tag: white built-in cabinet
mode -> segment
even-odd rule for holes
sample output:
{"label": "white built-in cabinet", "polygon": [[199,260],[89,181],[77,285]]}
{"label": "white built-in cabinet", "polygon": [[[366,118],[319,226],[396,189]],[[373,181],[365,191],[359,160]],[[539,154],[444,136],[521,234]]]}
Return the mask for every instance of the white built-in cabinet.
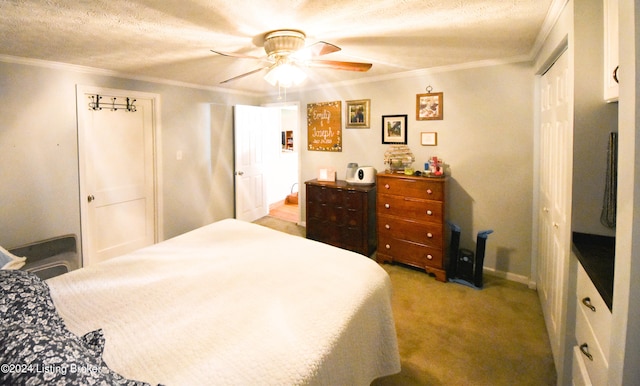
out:
{"label": "white built-in cabinet", "polygon": [[573,261],[578,266],[577,275],[575,316],[576,320],[575,331],[576,345],[573,350],[573,372],[572,376],[574,385],[608,385],[608,372],[610,353],[611,322],[612,314],[581,264]]}
{"label": "white built-in cabinet", "polygon": [[608,102],[618,102],[619,90],[618,82],[619,58],[618,14],[618,0],[604,0],[604,99]]}

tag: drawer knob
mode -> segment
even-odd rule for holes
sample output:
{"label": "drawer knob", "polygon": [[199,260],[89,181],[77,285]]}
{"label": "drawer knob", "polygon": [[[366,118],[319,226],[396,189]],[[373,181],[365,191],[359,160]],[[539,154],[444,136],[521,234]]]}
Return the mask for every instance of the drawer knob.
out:
{"label": "drawer knob", "polygon": [[390,203],[389,205],[388,203],[384,205],[386,209],[389,209],[390,207]]}
{"label": "drawer knob", "polygon": [[386,249],[390,249],[392,247],[388,244],[386,244],[385,247]]}
{"label": "drawer knob", "polygon": [[584,356],[585,355],[590,361],[593,361],[593,358],[592,354],[589,353],[588,345],[587,343],[583,343],[583,344],[579,346],[580,350]]}
{"label": "drawer knob", "polygon": [[428,232],[426,236],[428,237],[426,238],[432,238],[433,236],[434,235],[430,232]]}
{"label": "drawer knob", "polygon": [[390,229],[391,228],[389,224],[385,224],[385,228],[388,229]]}
{"label": "drawer knob", "polygon": [[433,194],[433,191],[431,189],[427,189],[427,194]]}
{"label": "drawer knob", "polygon": [[434,257],[430,254],[429,254],[425,257],[429,260],[432,260],[433,258]]}
{"label": "drawer knob", "polygon": [[387,190],[388,188],[389,190],[390,186],[389,184],[385,184],[384,186]]}
{"label": "drawer knob", "polygon": [[582,304],[588,308],[593,312],[596,312],[596,310],[595,306],[593,306],[589,297],[586,297],[581,300]]}
{"label": "drawer knob", "polygon": [[427,210],[426,213],[426,214],[430,216],[434,214],[433,213],[431,210]]}

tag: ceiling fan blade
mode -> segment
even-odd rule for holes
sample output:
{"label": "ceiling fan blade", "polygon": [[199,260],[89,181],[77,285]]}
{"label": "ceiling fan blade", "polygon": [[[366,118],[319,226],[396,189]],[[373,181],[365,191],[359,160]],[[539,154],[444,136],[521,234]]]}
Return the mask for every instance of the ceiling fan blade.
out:
{"label": "ceiling fan blade", "polygon": [[256,69],[246,73],[242,74],[220,82],[222,84],[228,83],[235,80],[248,76],[268,68],[269,67],[262,67],[257,69]]}
{"label": "ceiling fan blade", "polygon": [[336,61],[314,60],[304,64],[310,67],[324,68],[344,70],[351,71],[355,71],[366,72],[372,67],[372,63],[348,62]]}
{"label": "ceiling fan blade", "polygon": [[264,58],[253,56],[240,54],[223,52],[214,50],[211,50],[211,52],[224,56],[237,58],[254,59],[261,60]]}
{"label": "ceiling fan blade", "polygon": [[302,60],[324,55],[339,51],[342,49],[332,44],[322,41],[320,41],[315,43],[308,46],[304,47],[297,51],[292,54],[291,57]]}

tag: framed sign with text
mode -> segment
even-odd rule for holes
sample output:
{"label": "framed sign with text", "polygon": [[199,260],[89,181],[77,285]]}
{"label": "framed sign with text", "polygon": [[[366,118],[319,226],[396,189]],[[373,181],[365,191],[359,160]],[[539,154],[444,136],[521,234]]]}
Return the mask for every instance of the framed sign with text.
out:
{"label": "framed sign with text", "polygon": [[328,102],[312,103],[307,105],[308,150],[313,151],[327,151],[342,152],[342,101],[335,101],[333,102]]}

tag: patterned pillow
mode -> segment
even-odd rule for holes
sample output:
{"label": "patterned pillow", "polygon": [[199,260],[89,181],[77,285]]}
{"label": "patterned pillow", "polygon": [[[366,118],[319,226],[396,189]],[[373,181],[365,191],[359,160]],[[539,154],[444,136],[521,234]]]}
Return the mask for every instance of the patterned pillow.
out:
{"label": "patterned pillow", "polygon": [[84,335],[80,338],[86,348],[91,351],[94,356],[98,358],[101,358],[104,350],[105,342],[104,334],[102,329],[97,329],[99,330],[92,331]]}
{"label": "patterned pillow", "polygon": [[28,272],[0,270],[0,316],[2,320],[0,327],[0,384],[23,385],[111,385],[141,386],[149,384],[127,379],[109,369],[102,359],[105,341],[102,330],[92,331],[79,338],[69,331],[56,310],[50,295],[49,286],[34,274]]}
{"label": "patterned pillow", "polygon": [[46,283],[32,273],[18,270],[0,270],[0,316],[3,320],[3,324],[8,324],[12,322],[19,322],[22,324],[36,324],[46,326],[53,328],[64,328],[64,323],[57,313],[53,302],[51,298],[49,288]]}
{"label": "patterned pillow", "polygon": [[[32,325],[22,326],[17,322],[0,327],[0,384],[23,385],[109,385],[144,386],[149,384],[124,378],[107,367],[100,355],[96,355],[95,348],[89,348],[83,340],[66,331],[50,328],[40,325]],[[102,337],[102,333],[99,331],[90,333],[89,341],[93,341],[97,337]]]}

